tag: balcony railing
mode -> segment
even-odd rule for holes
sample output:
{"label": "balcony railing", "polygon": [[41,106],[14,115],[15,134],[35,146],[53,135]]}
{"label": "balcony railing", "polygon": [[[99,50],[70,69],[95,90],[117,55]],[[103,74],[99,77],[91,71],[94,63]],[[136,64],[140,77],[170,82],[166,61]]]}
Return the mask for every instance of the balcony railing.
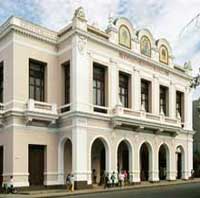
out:
{"label": "balcony railing", "polygon": [[181,126],[181,122],[180,119],[176,118],[172,118],[162,115],[153,114],[148,112],[140,111],[135,111],[131,109],[124,108],[121,106],[117,106],[113,109],[112,113],[115,115],[116,115],[131,119],[131,118],[138,119],[146,121],[150,121],[161,124],[174,125],[175,127],[175,125],[180,127]]}
{"label": "balcony railing", "polygon": [[25,115],[26,115],[28,121],[37,120],[42,121],[55,122],[58,117],[57,106],[56,104],[52,104],[38,101],[32,100],[34,99],[29,99],[28,103],[27,104]]}
{"label": "balcony railing", "polygon": [[4,111],[5,109],[5,107],[3,103],[0,103],[0,113]]}
{"label": "balcony railing", "polygon": [[57,114],[57,105],[55,104],[51,104],[43,102],[32,100],[34,99],[29,99],[27,106],[29,112],[30,111],[35,112],[33,111],[44,113]]}
{"label": "balcony railing", "polygon": [[62,106],[58,108],[58,112],[61,114],[63,114],[71,111],[71,104],[65,104],[67,105],[62,105]]}

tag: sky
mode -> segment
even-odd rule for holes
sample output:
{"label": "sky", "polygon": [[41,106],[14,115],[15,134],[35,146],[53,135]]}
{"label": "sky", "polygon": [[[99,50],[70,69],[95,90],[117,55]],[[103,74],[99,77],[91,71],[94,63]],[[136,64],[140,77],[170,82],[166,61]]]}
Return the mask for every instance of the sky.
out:
{"label": "sky", "polygon": [[[112,15],[113,17],[124,16],[128,18],[132,22],[135,29],[148,28],[153,34],[155,39],[165,38],[170,42],[175,58],[175,63],[183,65],[186,61],[191,60],[193,71],[193,75],[198,75],[200,64],[200,21],[194,20],[196,21],[189,22],[200,13],[200,0],[120,0],[30,0],[0,0],[0,23],[3,23],[6,19],[12,15],[18,16],[33,22],[44,26],[53,30],[58,30],[67,25],[72,18],[75,9],[80,6],[84,7],[89,24],[95,24],[101,28],[105,29],[107,25],[109,16]],[[200,97],[200,88],[194,91],[193,99]],[[189,23],[186,29],[185,27]]]}

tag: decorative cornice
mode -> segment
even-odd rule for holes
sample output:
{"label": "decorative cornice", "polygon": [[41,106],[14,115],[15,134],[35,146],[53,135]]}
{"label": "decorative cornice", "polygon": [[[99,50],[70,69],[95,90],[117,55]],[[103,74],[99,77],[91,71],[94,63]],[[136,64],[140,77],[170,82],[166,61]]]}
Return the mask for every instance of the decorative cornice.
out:
{"label": "decorative cornice", "polygon": [[[64,40],[59,37],[59,32],[52,31],[46,28],[39,26],[16,17],[10,17],[0,28],[0,39],[1,39],[7,34],[12,31],[14,31],[40,40],[51,44],[58,44],[62,41]],[[79,29],[70,30],[70,32],[67,32],[69,36],[64,38],[66,39],[70,37],[75,34],[83,35],[95,41],[120,52],[126,53],[127,55],[136,59],[158,67],[163,69],[164,70],[175,74],[176,75],[180,76],[188,80],[191,80],[191,76],[186,73],[179,71],[174,68],[167,67],[163,64],[151,59],[144,57],[141,55],[137,53],[132,50],[128,50],[116,44],[109,42],[104,38],[104,39],[93,34],[89,32],[83,31]],[[100,34],[103,34],[102,30]],[[105,32],[104,36],[107,35]]]}

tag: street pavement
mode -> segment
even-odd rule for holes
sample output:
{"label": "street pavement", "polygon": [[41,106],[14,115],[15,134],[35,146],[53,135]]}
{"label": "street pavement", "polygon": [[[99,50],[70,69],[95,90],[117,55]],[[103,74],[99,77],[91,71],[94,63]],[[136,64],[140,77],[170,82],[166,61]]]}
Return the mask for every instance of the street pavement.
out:
{"label": "street pavement", "polygon": [[0,194],[0,198],[69,198],[67,197],[74,198],[200,198],[200,178],[196,178],[196,179],[184,181],[185,180],[167,181],[162,181],[158,183],[143,182],[137,185],[126,186],[122,188],[117,187],[104,189],[99,186],[94,187],[93,189],[79,190],[72,192],[67,192],[66,189],[48,189],[34,190],[20,191],[16,194]]}
{"label": "street pavement", "polygon": [[[128,189],[120,191],[106,192],[99,193],[93,194],[88,194],[73,196],[75,195],[70,196],[72,198],[200,198],[200,183],[196,183],[192,184],[187,184],[175,185],[171,186],[157,187],[142,189]],[[65,198],[69,197],[69,196],[65,196],[61,198]]]}

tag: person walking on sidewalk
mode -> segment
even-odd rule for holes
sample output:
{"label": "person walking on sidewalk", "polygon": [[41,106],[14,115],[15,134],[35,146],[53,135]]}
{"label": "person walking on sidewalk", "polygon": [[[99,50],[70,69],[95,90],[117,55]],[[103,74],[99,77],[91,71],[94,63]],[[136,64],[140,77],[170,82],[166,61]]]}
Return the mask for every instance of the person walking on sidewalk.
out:
{"label": "person walking on sidewalk", "polygon": [[107,188],[109,184],[109,174],[107,173],[103,174],[105,175],[104,182],[104,188]]}
{"label": "person walking on sidewalk", "polygon": [[73,192],[74,190],[74,178],[73,174],[71,174],[70,179],[70,192]]}
{"label": "person walking on sidewalk", "polygon": [[126,170],[125,169],[123,175],[124,173],[124,184],[127,185],[128,183],[128,174]]}
{"label": "person walking on sidewalk", "polygon": [[71,177],[70,179],[70,174],[68,174],[66,178],[66,181],[67,191],[71,190],[70,189],[71,181],[70,183]]}
{"label": "person walking on sidewalk", "polygon": [[115,178],[116,180],[115,175],[115,173],[114,170],[111,176],[112,186],[113,188],[115,185]]}
{"label": "person walking on sidewalk", "polygon": [[120,187],[124,186],[124,175],[122,170],[119,174],[119,185]]}

